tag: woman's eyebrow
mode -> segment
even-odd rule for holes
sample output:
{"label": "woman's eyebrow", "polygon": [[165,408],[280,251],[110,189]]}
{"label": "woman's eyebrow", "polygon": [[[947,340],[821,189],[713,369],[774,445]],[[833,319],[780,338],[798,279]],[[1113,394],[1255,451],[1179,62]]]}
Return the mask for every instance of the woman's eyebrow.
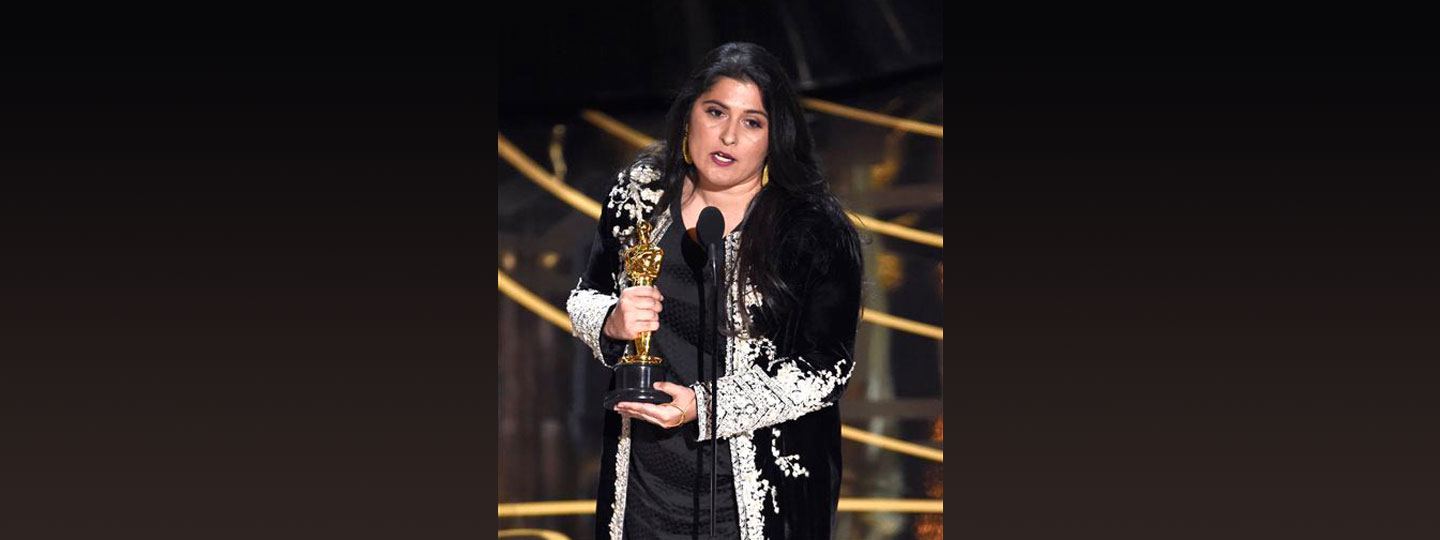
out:
{"label": "woman's eyebrow", "polygon": [[[721,107],[727,110],[732,109],[728,105],[716,100],[711,99],[701,102],[708,104],[713,104]],[[769,116],[763,111],[755,110],[751,109],[743,112],[758,114],[767,118]]]}

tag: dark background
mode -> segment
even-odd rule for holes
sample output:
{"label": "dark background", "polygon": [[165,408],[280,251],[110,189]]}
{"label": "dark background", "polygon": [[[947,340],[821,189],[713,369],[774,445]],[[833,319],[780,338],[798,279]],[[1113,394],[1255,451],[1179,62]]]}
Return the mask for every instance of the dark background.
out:
{"label": "dark background", "polygon": [[952,438],[963,473],[952,478],[952,530],[977,538],[1144,538],[1426,538],[1440,530],[1431,505],[1437,496],[1436,375],[1437,270],[1434,125],[1440,74],[1418,44],[1391,42],[961,42],[959,56],[962,150],[954,178],[960,223],[948,255],[960,259],[957,341]]}
{"label": "dark background", "polygon": [[0,72],[0,177],[6,189],[0,196],[0,372],[5,388],[0,394],[0,536],[76,538],[130,536],[196,538],[443,538],[487,532],[491,456],[486,354],[494,350],[486,243],[490,242],[483,141],[494,95],[485,73],[489,52],[483,42],[56,41],[7,43]]}
{"label": "dark background", "polygon": [[707,52],[720,44],[733,41],[756,43],[769,51],[786,67],[796,91],[810,97],[829,97],[826,91],[858,89],[889,84],[885,78],[941,71],[944,53],[943,1],[935,0],[878,1],[868,0],[696,0],[685,2],[649,0],[632,2],[575,4],[562,8],[537,1],[508,7],[506,23],[499,29],[498,54],[504,70],[497,84],[500,125],[509,126],[574,114],[576,110],[601,104],[611,108],[667,108],[681,83]]}

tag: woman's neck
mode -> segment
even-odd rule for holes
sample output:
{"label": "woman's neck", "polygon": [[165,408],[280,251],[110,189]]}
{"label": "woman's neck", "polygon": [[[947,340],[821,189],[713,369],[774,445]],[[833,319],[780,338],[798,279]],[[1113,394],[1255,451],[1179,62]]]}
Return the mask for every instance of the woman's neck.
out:
{"label": "woman's neck", "polygon": [[742,217],[749,204],[760,191],[761,185],[758,180],[751,182],[745,182],[728,188],[714,189],[703,182],[685,182],[682,192],[682,205],[686,208],[703,208],[709,206],[716,206],[726,218],[727,230],[733,230],[735,224],[739,224],[739,219],[732,219],[736,217]]}

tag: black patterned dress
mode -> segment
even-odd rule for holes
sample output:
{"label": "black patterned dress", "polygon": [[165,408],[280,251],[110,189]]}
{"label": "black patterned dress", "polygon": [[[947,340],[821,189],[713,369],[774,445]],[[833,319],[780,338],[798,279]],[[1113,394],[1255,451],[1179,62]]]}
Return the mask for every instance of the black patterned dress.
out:
{"label": "black patterned dress", "polygon": [[[777,248],[776,268],[801,299],[800,311],[772,325],[772,336],[733,335],[722,338],[727,351],[718,382],[718,419],[712,422],[705,414],[679,428],[669,429],[605,413],[601,469],[597,487],[596,537],[614,540],[652,538],[700,538],[709,533],[709,440],[719,437],[717,537],[747,540],[832,538],[841,477],[839,402],[854,368],[853,345],[859,319],[861,262],[842,256],[833,231],[850,225],[802,207],[786,214],[787,230]],[[705,272],[698,246],[685,237],[677,196],[668,208],[661,208],[660,166],[644,157],[621,173],[603,209],[587,268],[566,304],[576,334],[603,364],[613,367],[634,345],[605,337],[601,328],[628,282],[619,253],[636,243],[636,219],[649,221],[665,254],[657,284],[665,298],[659,329],[652,339],[652,352],[665,360],[669,380],[695,390],[698,410],[707,412],[712,398],[708,389],[695,382],[710,371],[710,358],[700,348],[701,306],[714,292],[699,290]],[[741,326],[741,309],[757,317],[764,299],[750,286],[742,287],[727,271],[722,308],[730,326]],[[725,237],[726,267],[733,270],[745,223]]]}

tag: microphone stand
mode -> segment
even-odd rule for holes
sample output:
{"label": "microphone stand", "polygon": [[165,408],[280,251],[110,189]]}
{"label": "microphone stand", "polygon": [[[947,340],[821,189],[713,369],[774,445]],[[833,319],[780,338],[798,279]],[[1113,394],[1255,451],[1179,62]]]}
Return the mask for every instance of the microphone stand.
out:
{"label": "microphone stand", "polygon": [[710,325],[712,342],[711,347],[712,358],[711,362],[710,399],[710,426],[712,430],[711,451],[711,483],[710,487],[711,503],[711,518],[710,539],[714,540],[715,536],[717,513],[716,500],[719,438],[718,433],[718,389],[719,359],[724,353],[724,348],[721,343],[720,322],[722,303],[721,299],[725,297],[723,272],[724,242],[723,235],[719,242],[709,246],[711,265],[711,280],[714,285],[711,303],[714,323]]}
{"label": "microphone stand", "polygon": [[[721,366],[720,359],[725,353],[720,330],[723,303],[721,299],[726,296],[724,275],[725,261],[724,219],[720,209],[710,206],[701,211],[696,227],[705,249],[710,267],[709,281],[712,292],[709,309],[701,309],[710,313],[710,324],[702,324],[704,332],[708,332],[711,341],[705,342],[702,334],[702,346],[708,346],[711,353],[711,368],[707,386],[711,397],[709,415],[711,431],[710,502],[710,539],[714,540],[717,520],[717,506],[716,502],[719,440],[718,433],[718,380]],[[703,372],[703,354],[698,368]]]}

